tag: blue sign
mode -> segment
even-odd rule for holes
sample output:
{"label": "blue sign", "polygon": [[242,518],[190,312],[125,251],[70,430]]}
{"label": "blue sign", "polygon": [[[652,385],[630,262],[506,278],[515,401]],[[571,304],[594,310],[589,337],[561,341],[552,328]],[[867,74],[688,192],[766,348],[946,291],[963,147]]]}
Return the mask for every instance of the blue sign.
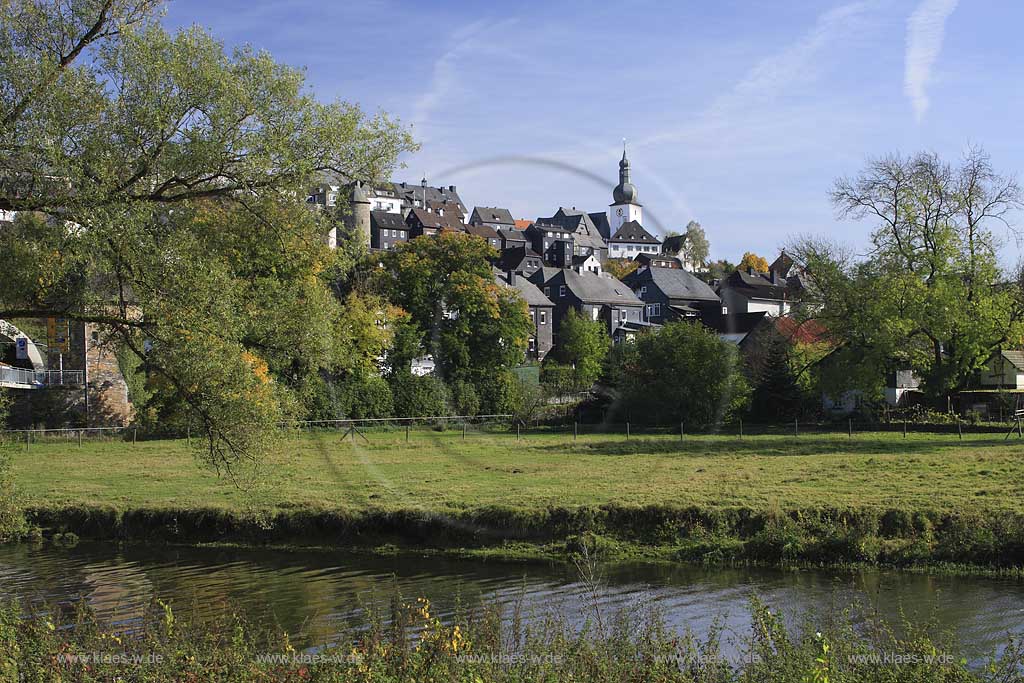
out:
{"label": "blue sign", "polygon": [[28,360],[28,337],[18,337],[16,340],[16,358],[19,360]]}

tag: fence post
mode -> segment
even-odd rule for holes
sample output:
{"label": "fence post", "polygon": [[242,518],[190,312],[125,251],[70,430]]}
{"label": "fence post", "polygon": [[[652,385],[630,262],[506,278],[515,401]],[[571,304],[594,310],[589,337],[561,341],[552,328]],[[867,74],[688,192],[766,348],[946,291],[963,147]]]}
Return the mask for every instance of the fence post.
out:
{"label": "fence post", "polygon": [[191,436],[190,425],[188,425],[187,428],[187,445],[191,447]]}
{"label": "fence post", "polygon": [[681,420],[680,425],[680,441],[684,441],[684,424]]}
{"label": "fence post", "polygon": [[574,420],[574,433],[573,431],[574,439],[574,443],[578,438],[578,422]]}
{"label": "fence post", "polygon": [[410,434],[410,429],[408,421],[405,426],[405,439],[407,443],[409,442]]}
{"label": "fence post", "polygon": [[739,438],[742,439],[744,435],[742,418],[739,418]]}
{"label": "fence post", "polygon": [[630,424],[627,420],[626,425],[626,440],[629,440],[630,436]]}
{"label": "fence post", "polygon": [[799,437],[799,427],[798,418],[794,418],[794,433],[795,437]]}
{"label": "fence post", "polygon": [[852,438],[853,434],[852,423],[852,418],[848,418],[848,430],[849,438]]}
{"label": "fence post", "polygon": [[959,440],[961,440],[962,442],[963,437],[961,417],[958,414],[957,419],[957,424]]}
{"label": "fence post", "polygon": [[905,418],[903,425],[903,437],[907,439],[908,424],[908,420]]}
{"label": "fence post", "polygon": [[517,443],[520,439],[520,424],[518,421],[516,424],[516,437]]}
{"label": "fence post", "polygon": [[83,430],[79,429],[81,430],[78,430],[78,447],[81,448],[82,444]]}
{"label": "fence post", "polygon": [[30,431],[26,431],[26,451],[30,451],[31,439],[31,433]]}
{"label": "fence post", "polygon": [[134,446],[135,445],[137,441],[137,428],[133,428],[133,438],[132,442]]}
{"label": "fence post", "polygon": [[464,420],[462,427],[462,438],[464,442],[466,440],[466,436],[467,430],[466,422]]}

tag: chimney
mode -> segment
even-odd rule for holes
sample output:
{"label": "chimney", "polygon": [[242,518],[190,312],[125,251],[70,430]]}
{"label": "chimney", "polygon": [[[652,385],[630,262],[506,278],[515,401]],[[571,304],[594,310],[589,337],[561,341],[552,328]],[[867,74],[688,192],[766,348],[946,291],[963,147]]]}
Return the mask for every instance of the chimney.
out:
{"label": "chimney", "polygon": [[510,286],[516,286],[516,272],[513,270],[509,270],[506,275],[507,275],[507,281]]}
{"label": "chimney", "polygon": [[747,270],[748,275],[752,276],[755,274],[755,270],[753,266],[749,266],[748,265]]}
{"label": "chimney", "polygon": [[771,284],[775,285],[778,281],[778,277],[776,271],[772,268],[769,273],[769,277]]}
{"label": "chimney", "polygon": [[456,187],[455,185],[451,185],[448,187],[449,191],[449,192],[454,193],[456,192]]}

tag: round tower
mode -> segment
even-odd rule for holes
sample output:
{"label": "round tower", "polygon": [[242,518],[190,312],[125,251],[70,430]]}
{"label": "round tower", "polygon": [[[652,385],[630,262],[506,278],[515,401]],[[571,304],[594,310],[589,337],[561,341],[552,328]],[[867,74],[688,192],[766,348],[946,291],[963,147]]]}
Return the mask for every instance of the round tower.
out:
{"label": "round tower", "polygon": [[361,240],[367,250],[371,247],[371,219],[370,212],[371,202],[360,181],[356,181],[353,186],[348,214],[348,226],[351,235]]}

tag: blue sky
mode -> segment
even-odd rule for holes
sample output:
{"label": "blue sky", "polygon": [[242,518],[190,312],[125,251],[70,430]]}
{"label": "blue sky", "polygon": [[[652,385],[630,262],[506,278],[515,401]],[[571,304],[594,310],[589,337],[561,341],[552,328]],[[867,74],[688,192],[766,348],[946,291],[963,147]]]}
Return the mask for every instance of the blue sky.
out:
{"label": "blue sky", "polygon": [[[1024,50],[1019,49],[1024,3],[1007,0],[808,1],[628,2],[411,3],[379,0],[345,3],[304,0],[172,0],[165,21],[169,27],[199,23],[230,45],[246,43],[269,50],[279,61],[306,67],[310,87],[323,100],[343,99],[392,113],[411,126],[423,149],[406,160],[394,179],[456,186],[467,205],[503,205],[523,219],[551,215],[560,205],[603,211],[610,202],[625,137],[648,229],[681,229],[691,218],[702,222],[712,243],[712,257],[736,260],[747,249],[771,256],[792,236],[813,232],[863,247],[872,225],[837,220],[826,194],[835,176],[856,173],[868,156],[928,149],[954,160],[970,142],[983,145],[1003,172],[1024,171]],[[1005,260],[1015,261],[1018,249],[1010,243]]]}

